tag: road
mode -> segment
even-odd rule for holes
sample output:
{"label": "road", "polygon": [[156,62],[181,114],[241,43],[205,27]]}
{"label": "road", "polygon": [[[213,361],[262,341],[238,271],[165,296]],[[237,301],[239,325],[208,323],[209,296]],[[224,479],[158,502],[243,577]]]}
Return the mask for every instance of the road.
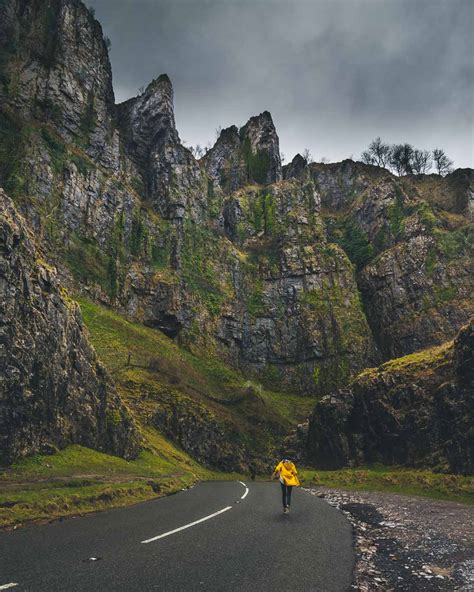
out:
{"label": "road", "polygon": [[206,482],[172,496],[143,503],[134,506],[38,526],[33,526],[0,533],[0,590],[10,589],[14,592],[139,591],[292,591],[342,592],[349,587],[354,560],[351,527],[342,514],[318,498],[295,488],[290,513],[284,516],[281,506],[279,483],[246,483],[236,482]]}

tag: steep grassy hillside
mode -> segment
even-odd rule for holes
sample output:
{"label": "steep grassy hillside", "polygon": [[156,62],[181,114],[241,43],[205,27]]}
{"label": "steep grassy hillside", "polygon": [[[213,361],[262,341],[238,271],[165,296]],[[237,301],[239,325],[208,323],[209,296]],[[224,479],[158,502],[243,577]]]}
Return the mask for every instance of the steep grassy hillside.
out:
{"label": "steep grassy hillside", "polygon": [[228,368],[217,358],[196,356],[180,348],[161,332],[126,320],[116,313],[85,300],[80,300],[81,309],[93,343],[101,359],[111,373],[121,397],[129,406],[133,414],[143,428],[155,427],[173,440],[196,459],[207,466],[219,469],[246,471],[251,464],[257,469],[265,470],[271,466],[276,449],[280,448],[283,438],[297,423],[308,417],[314,404],[313,399],[263,390],[260,384],[246,380],[236,371]]}

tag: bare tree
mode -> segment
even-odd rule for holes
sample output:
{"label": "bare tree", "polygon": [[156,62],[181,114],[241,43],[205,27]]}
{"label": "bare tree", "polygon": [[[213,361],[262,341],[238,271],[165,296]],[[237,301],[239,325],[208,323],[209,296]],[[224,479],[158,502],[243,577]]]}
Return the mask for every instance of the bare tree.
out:
{"label": "bare tree", "polygon": [[389,166],[390,162],[391,152],[391,148],[389,144],[384,143],[380,137],[378,137],[370,143],[368,150],[364,152],[362,156],[365,162],[369,164],[373,164],[381,167],[385,167]]}
{"label": "bare tree", "polygon": [[390,161],[390,166],[394,171],[397,175],[402,175],[404,171],[402,160],[402,155],[403,145],[399,144],[392,146]]}
{"label": "bare tree", "polygon": [[191,147],[190,148],[190,149],[194,157],[198,159],[202,157],[204,154],[205,153],[203,147],[199,144],[195,145],[197,146]]}
{"label": "bare tree", "polygon": [[309,164],[313,162],[313,158],[309,148],[305,148],[302,155],[305,160],[306,160],[307,164]]}
{"label": "bare tree", "polygon": [[407,143],[390,145],[383,142],[378,136],[361,155],[361,160],[365,163],[388,168],[398,175],[413,174],[425,174],[429,172],[434,164],[439,174],[444,175],[452,171],[453,162],[449,159],[443,150],[436,148],[431,153],[426,150],[415,149],[413,146]]}
{"label": "bare tree", "polygon": [[436,148],[432,152],[434,164],[439,175],[445,175],[452,172],[453,161],[451,161],[442,149]]}
{"label": "bare tree", "polygon": [[362,153],[361,158],[362,162],[364,162],[365,164],[376,165],[375,160],[372,154],[367,150]]}
{"label": "bare tree", "polygon": [[404,169],[405,174],[413,174],[413,165],[412,167],[414,148],[409,143],[404,143],[402,149],[402,162]]}
{"label": "bare tree", "polygon": [[414,149],[410,144],[404,143],[406,144],[397,144],[391,147],[391,151],[390,164],[398,175],[409,174],[413,174],[413,167],[412,165]]}
{"label": "bare tree", "polygon": [[431,167],[432,161],[430,151],[424,150],[414,149],[412,157],[412,169],[415,174],[424,174],[428,173]]}

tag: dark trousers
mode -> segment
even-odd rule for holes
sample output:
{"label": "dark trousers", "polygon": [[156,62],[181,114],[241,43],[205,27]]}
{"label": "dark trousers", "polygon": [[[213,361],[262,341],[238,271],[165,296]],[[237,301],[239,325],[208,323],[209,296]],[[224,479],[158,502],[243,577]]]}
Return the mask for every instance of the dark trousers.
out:
{"label": "dark trousers", "polygon": [[281,483],[282,495],[283,508],[284,507],[290,507],[291,501],[292,486],[289,486],[285,484]]}

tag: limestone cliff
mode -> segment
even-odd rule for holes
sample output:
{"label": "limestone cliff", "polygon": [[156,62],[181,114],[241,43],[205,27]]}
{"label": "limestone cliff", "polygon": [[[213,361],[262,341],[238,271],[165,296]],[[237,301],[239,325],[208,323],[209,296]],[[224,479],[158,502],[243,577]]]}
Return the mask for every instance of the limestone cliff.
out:
{"label": "limestone cliff", "polygon": [[310,421],[307,445],[309,461],[322,468],[334,468],[378,462],[388,465],[421,466],[457,473],[473,474],[474,470],[474,440],[472,430],[474,422],[474,322],[470,321],[459,333],[453,342],[387,362],[380,367],[366,370],[355,379],[350,386],[325,397],[317,404]]}
{"label": "limestone cliff", "polygon": [[356,266],[358,283],[368,320],[380,351],[385,359],[407,354],[432,344],[439,344],[453,336],[474,312],[474,303],[471,295],[474,291],[473,228],[468,206],[471,190],[472,171],[458,171],[444,178],[437,175],[398,178],[384,169],[350,161],[328,165],[312,164],[311,169],[312,177],[321,195],[322,208],[330,238],[342,246]]}
{"label": "limestone cliff", "polygon": [[[3,0],[0,11],[0,183],[11,196],[43,250],[45,260],[57,267],[61,284],[132,319],[164,333],[182,347],[206,358],[217,358],[241,371],[250,379],[279,391],[321,396],[341,386],[365,367],[451,339],[473,312],[472,170],[457,171],[443,178],[436,175],[398,178],[383,169],[348,160],[331,164],[308,163],[298,154],[288,166],[281,167],[278,135],[269,112],[252,117],[242,127],[232,126],[222,131],[214,146],[199,161],[181,143],[175,122],[172,83],[166,75],[158,76],[140,95],[115,106],[107,46],[100,25],[80,0]],[[191,426],[193,413],[181,407],[163,412],[160,425],[169,433],[179,424],[180,416]],[[194,434],[186,440],[197,455],[204,455]]]}
{"label": "limestone cliff", "polygon": [[10,106],[13,112],[29,120],[34,119],[47,122],[67,142],[76,141],[81,143],[88,155],[103,166],[114,169],[118,161],[118,138],[113,125],[114,99],[111,70],[106,43],[103,37],[101,26],[79,0],[7,0],[0,5],[0,97],[4,105]]}
{"label": "limestone cliff", "polygon": [[138,436],[132,419],[120,400],[108,375],[99,362],[88,340],[78,307],[59,285],[56,271],[41,259],[24,221],[15,209],[10,199],[0,189],[0,315],[1,337],[0,364],[0,462],[11,462],[19,457],[76,443],[130,458],[138,453]]}

